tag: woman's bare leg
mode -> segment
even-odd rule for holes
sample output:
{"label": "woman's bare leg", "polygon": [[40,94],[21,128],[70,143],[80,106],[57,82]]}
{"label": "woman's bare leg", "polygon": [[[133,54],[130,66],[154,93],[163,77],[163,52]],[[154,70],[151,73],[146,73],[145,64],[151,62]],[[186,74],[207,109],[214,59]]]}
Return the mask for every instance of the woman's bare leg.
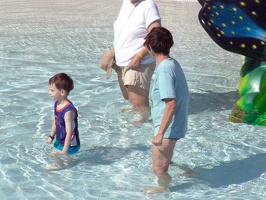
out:
{"label": "woman's bare leg", "polygon": [[115,65],[114,64],[113,68],[116,72],[117,73],[118,81],[120,88],[121,91],[124,98],[124,99],[129,100],[127,88],[124,86],[124,83],[122,79],[122,70],[119,66]]}
{"label": "woman's bare leg", "polygon": [[147,90],[145,90],[135,86],[124,86],[124,83],[122,79],[122,69],[119,67],[115,65],[113,68],[116,72],[118,77],[118,81],[120,88],[121,91],[124,98],[125,99],[130,101],[130,102],[133,106],[133,108],[138,110],[141,114],[141,119],[137,122],[141,123],[147,121],[149,116],[150,116],[149,97],[149,91]]}
{"label": "woman's bare leg", "polygon": [[147,90],[145,90],[135,86],[127,86],[128,96],[128,100],[132,103],[133,107],[139,111],[141,115],[141,119],[137,122],[135,123],[142,123],[147,121],[150,115],[149,98],[149,91]]}
{"label": "woman's bare leg", "polygon": [[171,176],[168,174],[168,170],[173,154],[173,150],[175,146],[177,140],[163,139],[162,145],[153,145],[152,152],[152,157],[153,165],[152,167],[154,172],[158,178],[158,187],[150,188],[145,191],[145,193],[154,193],[169,192],[169,185],[171,180]]}

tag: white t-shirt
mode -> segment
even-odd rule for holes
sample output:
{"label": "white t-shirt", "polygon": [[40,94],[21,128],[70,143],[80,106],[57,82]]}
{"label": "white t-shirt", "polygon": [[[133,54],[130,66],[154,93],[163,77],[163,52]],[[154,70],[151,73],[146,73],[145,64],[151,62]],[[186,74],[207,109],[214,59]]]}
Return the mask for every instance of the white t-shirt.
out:
{"label": "white t-shirt", "polygon": [[[133,4],[128,0],[124,0],[119,14],[117,19],[114,23],[114,46],[116,62],[117,66],[127,66],[131,60],[143,47],[144,39],[148,33],[148,28],[151,23],[157,20],[160,20],[160,16],[157,5],[151,0],[141,0],[137,3]],[[142,61],[141,63],[144,64],[150,63],[155,61],[154,57],[148,54]]]}

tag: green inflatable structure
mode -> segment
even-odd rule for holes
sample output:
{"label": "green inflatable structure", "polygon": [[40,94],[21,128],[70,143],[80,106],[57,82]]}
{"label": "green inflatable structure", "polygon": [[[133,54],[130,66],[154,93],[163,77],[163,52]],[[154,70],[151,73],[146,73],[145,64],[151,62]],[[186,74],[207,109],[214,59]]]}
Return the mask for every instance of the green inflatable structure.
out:
{"label": "green inflatable structure", "polygon": [[199,20],[202,26],[209,35],[214,41],[217,44],[225,50],[245,56],[245,60],[240,72],[240,82],[239,91],[240,97],[230,115],[229,119],[234,122],[243,122],[249,124],[266,126],[266,45],[266,0],[198,0],[202,7],[199,13]]}

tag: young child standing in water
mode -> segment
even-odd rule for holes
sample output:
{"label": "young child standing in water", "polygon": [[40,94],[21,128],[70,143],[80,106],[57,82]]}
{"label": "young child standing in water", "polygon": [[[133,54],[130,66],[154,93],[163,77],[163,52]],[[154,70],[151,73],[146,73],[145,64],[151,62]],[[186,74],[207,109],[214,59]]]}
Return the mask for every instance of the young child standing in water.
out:
{"label": "young child standing in water", "polygon": [[51,132],[46,142],[47,144],[51,144],[55,138],[54,146],[56,149],[56,151],[53,151],[50,155],[55,158],[56,162],[55,166],[47,169],[49,170],[54,170],[66,168],[67,156],[65,161],[61,159],[64,158],[64,155],[77,153],[80,148],[80,142],[78,128],[78,123],[77,119],[78,115],[77,110],[72,103],[68,98],[68,95],[74,87],[73,81],[67,74],[63,73],[59,73],[49,79],[49,94],[52,99],[55,100],[54,109],[54,120],[52,126]]}

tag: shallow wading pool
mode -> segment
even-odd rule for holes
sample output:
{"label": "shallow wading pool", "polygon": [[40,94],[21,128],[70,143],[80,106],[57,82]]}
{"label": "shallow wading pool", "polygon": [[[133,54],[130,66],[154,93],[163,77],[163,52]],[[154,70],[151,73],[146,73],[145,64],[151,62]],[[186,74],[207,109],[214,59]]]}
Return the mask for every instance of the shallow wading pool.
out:
{"label": "shallow wading pool", "polygon": [[[234,124],[229,121],[228,117],[238,97],[239,73],[244,57],[224,51],[216,45],[203,30],[198,21],[197,15],[200,9],[200,3],[193,1],[157,0],[162,19],[162,24],[173,32],[175,43],[171,55],[179,61],[186,75],[190,91],[189,116],[189,124],[187,137],[177,142],[173,159],[174,163],[187,165],[198,173],[197,177],[183,178],[177,175],[184,172],[176,167],[171,166],[168,173],[172,176],[171,193],[146,195],[140,191],[148,187],[157,185],[157,180],[151,169],[151,143],[153,128],[151,123],[145,123],[137,126],[131,125],[132,120],[138,119],[138,114],[127,111],[130,106],[128,102],[124,101],[120,92],[115,74],[110,79],[106,80],[104,71],[98,68],[98,60],[103,52],[112,46],[113,34],[112,25],[119,11],[122,1],[101,0],[103,1],[86,0],[66,1],[1,0],[0,5],[0,62],[1,80],[0,89],[0,193],[1,199],[109,199],[156,199],[160,200],[169,199],[211,199],[231,200],[244,199],[265,199],[266,183],[266,144],[265,127],[251,126],[244,124]],[[79,110],[79,127],[82,149],[75,156],[75,160],[68,169],[50,172],[45,169],[54,163],[49,154],[54,147],[45,143],[50,131],[53,115],[53,103],[48,94],[48,78],[59,72],[69,73],[74,80],[75,86],[69,97]]]}

